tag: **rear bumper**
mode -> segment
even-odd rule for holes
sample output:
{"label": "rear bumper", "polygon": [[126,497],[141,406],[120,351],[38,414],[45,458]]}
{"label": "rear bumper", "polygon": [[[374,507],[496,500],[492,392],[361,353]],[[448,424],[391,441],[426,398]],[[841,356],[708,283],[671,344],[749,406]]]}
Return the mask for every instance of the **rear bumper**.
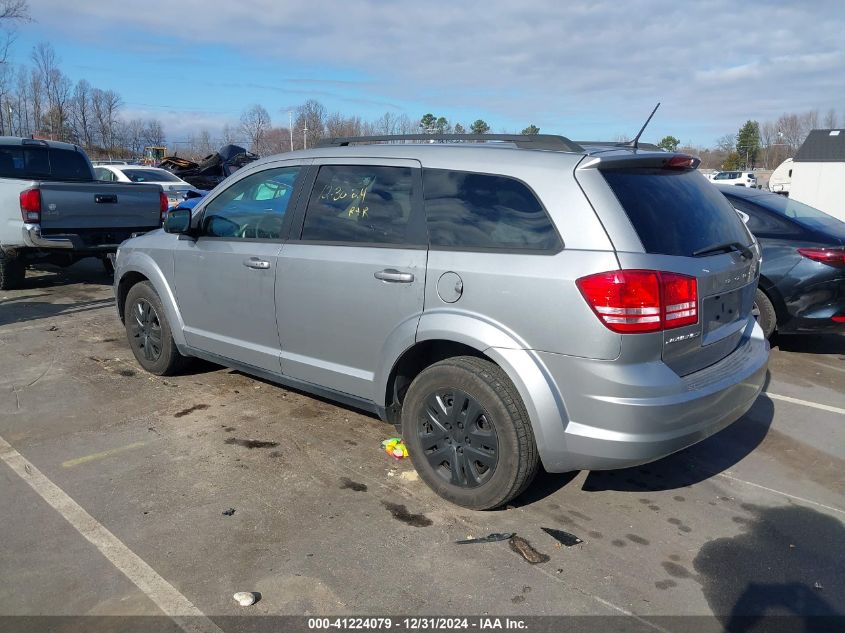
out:
{"label": "rear bumper", "polygon": [[787,317],[778,323],[778,331],[782,333],[825,332],[845,332],[845,322],[834,321],[834,317],[845,318],[845,271],[814,262],[802,261],[790,274],[797,276],[802,273],[807,278],[811,273],[818,271],[813,282],[805,281],[794,286],[784,299]]}
{"label": "rear bumper", "polygon": [[728,356],[712,366],[681,378],[660,361],[625,366],[611,361],[594,361],[551,354],[539,354],[557,383],[569,418],[563,433],[565,447],[556,447],[554,463],[543,463],[547,470],[558,472],[580,469],[595,470],[623,468],[654,461],[700,441],[733,423],[749,410],[763,388],[766,377],[769,347],[759,327],[754,323],[750,323],[737,349]]}
{"label": "rear bumper", "polygon": [[42,236],[40,225],[25,223],[22,230],[24,244],[32,248],[47,249],[70,249],[74,248],[74,244],[72,240],[69,236],[64,236],[46,237]]}
{"label": "rear bumper", "polygon": [[23,242],[26,247],[44,250],[52,250],[57,249],[93,252],[113,252],[124,240],[140,235],[156,228],[152,227],[145,229],[92,229],[89,233],[43,234],[40,224],[25,223],[22,228]]}

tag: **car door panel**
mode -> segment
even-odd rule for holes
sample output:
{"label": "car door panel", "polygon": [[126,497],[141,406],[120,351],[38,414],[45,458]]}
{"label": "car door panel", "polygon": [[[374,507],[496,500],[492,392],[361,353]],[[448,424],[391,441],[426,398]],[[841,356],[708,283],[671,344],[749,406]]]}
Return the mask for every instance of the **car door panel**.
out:
{"label": "car door panel", "polygon": [[[186,343],[191,347],[277,374],[281,373],[279,341],[275,310],[275,285],[278,257],[299,192],[297,184],[304,169],[300,162],[283,161],[250,172],[216,195],[198,211],[202,234],[195,240],[181,240],[174,254],[174,271],[177,300],[183,316]],[[275,199],[264,182],[288,179],[293,171],[293,184]],[[235,196],[240,186],[245,192]]]}
{"label": "car door panel", "polygon": [[[377,392],[375,377],[383,365],[383,348],[392,335],[403,336],[414,331],[423,308],[427,252],[422,212],[418,162],[406,160],[340,160],[316,160],[315,168],[341,166],[345,163],[406,169],[414,185],[410,191],[394,188],[393,193],[380,189],[380,182],[390,177],[381,171],[364,197],[355,201],[351,179],[328,193],[327,206],[318,214],[315,210],[318,198],[327,186],[319,171],[310,196],[302,197],[310,202],[303,222],[302,239],[289,241],[280,254],[276,286],[278,324],[282,350],[282,367],[284,375],[379,403],[385,395]],[[307,239],[311,234],[333,238],[326,241]],[[370,234],[389,243],[368,243]],[[341,241],[344,235],[361,242]],[[344,188],[350,197],[342,198]],[[402,221],[391,220],[395,215]]]}

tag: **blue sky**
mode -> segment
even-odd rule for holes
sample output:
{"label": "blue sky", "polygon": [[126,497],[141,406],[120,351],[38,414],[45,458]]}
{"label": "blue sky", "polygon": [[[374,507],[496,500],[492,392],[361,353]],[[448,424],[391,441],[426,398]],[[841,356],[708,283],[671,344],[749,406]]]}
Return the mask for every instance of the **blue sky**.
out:
{"label": "blue sky", "polygon": [[712,145],[719,136],[735,132],[746,119],[768,120],[784,112],[834,108],[845,126],[845,46],[845,1],[817,0],[811,2],[662,1],[562,2],[553,0],[519,3],[497,0],[456,2],[364,0],[293,2],[254,0],[224,3],[193,0],[116,3],[88,0],[30,0],[33,22],[20,26],[12,61],[23,62],[34,44],[44,40],[53,44],[65,73],[74,81],[85,78],[95,86],[119,91],[125,103],[123,116],[157,117],[163,121],[170,143],[205,128],[217,137],[224,123],[235,125],[241,112],[255,102],[264,105],[277,125],[287,125],[287,109],[311,97],[319,100],[329,109],[373,119],[388,111],[407,114],[415,120],[428,111],[467,125],[477,118],[486,119],[494,132],[519,130],[532,122],[548,133],[561,133],[574,138],[610,139],[635,132],[658,100],[663,104],[644,138],[655,141],[667,133],[696,144]]}

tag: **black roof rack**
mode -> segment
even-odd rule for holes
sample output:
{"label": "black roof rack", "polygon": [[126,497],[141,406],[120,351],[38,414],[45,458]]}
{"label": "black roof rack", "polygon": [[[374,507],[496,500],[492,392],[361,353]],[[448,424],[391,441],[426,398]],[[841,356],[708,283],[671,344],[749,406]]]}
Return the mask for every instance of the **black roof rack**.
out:
{"label": "black roof rack", "polygon": [[563,136],[543,134],[524,135],[516,134],[404,134],[400,135],[345,137],[336,137],[322,140],[316,147],[348,146],[353,143],[370,143],[404,141],[439,142],[453,141],[458,142],[474,141],[479,142],[493,141],[510,142],[520,149],[530,149],[577,152],[582,152],[583,148],[577,143]]}

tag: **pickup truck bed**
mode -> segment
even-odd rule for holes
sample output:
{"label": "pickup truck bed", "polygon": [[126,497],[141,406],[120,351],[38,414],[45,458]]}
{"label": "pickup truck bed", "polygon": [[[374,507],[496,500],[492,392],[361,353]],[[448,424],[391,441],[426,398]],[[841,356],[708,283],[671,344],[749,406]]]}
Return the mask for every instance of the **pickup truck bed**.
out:
{"label": "pickup truck bed", "polygon": [[91,162],[79,147],[65,143],[13,137],[0,137],[0,290],[19,286],[24,281],[26,266],[37,262],[68,265],[86,257],[100,257],[109,270],[108,254],[114,252],[120,243],[132,236],[159,228],[168,207],[168,201],[160,185],[152,184],[100,182],[96,180]]}

